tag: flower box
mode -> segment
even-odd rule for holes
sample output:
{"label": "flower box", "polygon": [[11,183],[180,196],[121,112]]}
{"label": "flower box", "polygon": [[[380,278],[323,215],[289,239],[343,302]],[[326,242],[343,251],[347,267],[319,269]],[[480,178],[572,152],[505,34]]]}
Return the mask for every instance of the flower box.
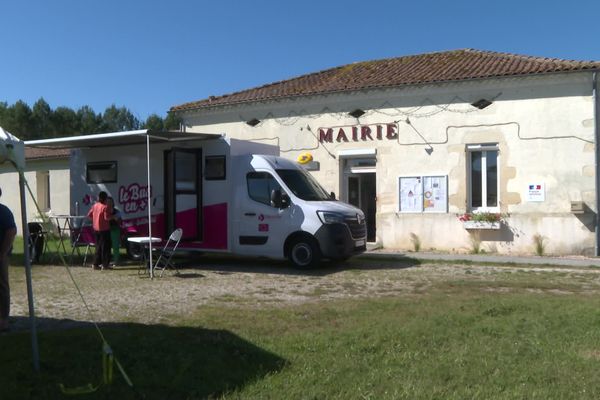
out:
{"label": "flower box", "polygon": [[469,220],[467,221],[463,221],[463,227],[468,230],[499,230],[501,227],[501,221],[479,221]]}

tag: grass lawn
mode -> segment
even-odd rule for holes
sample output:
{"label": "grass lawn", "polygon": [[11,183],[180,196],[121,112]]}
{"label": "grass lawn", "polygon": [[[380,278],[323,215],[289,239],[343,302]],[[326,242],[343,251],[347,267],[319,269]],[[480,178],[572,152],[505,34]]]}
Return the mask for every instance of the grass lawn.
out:
{"label": "grass lawn", "polygon": [[[114,383],[82,398],[91,399],[200,399],[205,398],[256,399],[598,399],[600,395],[600,296],[586,289],[590,283],[578,278],[568,283],[563,272],[549,272],[543,276],[536,273],[500,274],[477,280],[455,279],[436,281],[425,290],[406,294],[370,298],[315,301],[294,305],[249,305],[244,302],[220,305],[201,305],[193,312],[179,314],[167,325],[130,322],[102,324],[102,330],[134,383],[137,393],[130,390],[116,369]],[[64,398],[56,385],[74,386],[101,381],[101,344],[93,328],[83,327],[39,332],[42,372],[34,374],[30,365],[30,335],[24,332],[0,335],[0,399],[45,399]],[[156,313],[160,313],[160,305],[154,305]],[[566,283],[569,291],[559,290]],[[370,277],[377,271],[367,271]]]}

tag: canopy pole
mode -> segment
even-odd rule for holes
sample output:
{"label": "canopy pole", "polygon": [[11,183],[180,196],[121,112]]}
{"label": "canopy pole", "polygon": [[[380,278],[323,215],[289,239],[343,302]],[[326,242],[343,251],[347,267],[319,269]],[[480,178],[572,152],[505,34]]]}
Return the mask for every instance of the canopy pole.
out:
{"label": "canopy pole", "polygon": [[594,134],[595,156],[595,207],[596,211],[595,226],[595,255],[596,257],[600,256],[600,179],[600,101],[598,91],[598,86],[597,71],[594,71],[592,75],[592,94],[594,106],[593,114],[594,116]]}
{"label": "canopy pole", "polygon": [[152,238],[151,213],[151,189],[150,166],[150,136],[146,133],[147,161],[147,196],[148,218],[148,237],[149,244],[149,267],[150,279],[153,279],[153,246],[151,238]]}
{"label": "canopy pole", "polygon": [[40,369],[39,362],[39,356],[36,325],[34,307],[34,301],[32,285],[32,281],[31,264],[29,250],[29,231],[27,223],[26,205],[25,196],[24,180],[25,180],[23,171],[19,169],[19,183],[21,207],[21,218],[22,222],[24,263],[25,265],[27,290],[30,322],[31,328],[32,353],[34,370],[38,373]]}

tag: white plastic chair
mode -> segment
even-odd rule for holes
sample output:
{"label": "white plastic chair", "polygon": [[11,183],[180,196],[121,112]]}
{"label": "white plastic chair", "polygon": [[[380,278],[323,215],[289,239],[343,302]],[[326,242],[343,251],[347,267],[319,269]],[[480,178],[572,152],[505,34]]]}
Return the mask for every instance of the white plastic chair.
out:
{"label": "white plastic chair", "polygon": [[154,271],[160,270],[160,276],[161,278],[166,268],[174,269],[178,273],[176,266],[171,263],[171,259],[175,252],[178,246],[182,236],[183,230],[179,228],[172,232],[160,254],[154,266]]}

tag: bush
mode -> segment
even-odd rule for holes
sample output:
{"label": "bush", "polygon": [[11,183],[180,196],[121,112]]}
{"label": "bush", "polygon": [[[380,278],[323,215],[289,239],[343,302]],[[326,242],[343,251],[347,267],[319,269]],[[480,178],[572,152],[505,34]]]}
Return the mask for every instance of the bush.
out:
{"label": "bush", "polygon": [[421,241],[419,237],[419,236],[414,233],[411,232],[410,235],[411,241],[413,245],[414,249],[415,252],[419,252],[421,247]]}
{"label": "bush", "polygon": [[546,242],[546,237],[538,233],[533,236],[533,241],[535,249],[536,254],[539,256],[543,256],[545,252],[546,245],[545,240]]}

